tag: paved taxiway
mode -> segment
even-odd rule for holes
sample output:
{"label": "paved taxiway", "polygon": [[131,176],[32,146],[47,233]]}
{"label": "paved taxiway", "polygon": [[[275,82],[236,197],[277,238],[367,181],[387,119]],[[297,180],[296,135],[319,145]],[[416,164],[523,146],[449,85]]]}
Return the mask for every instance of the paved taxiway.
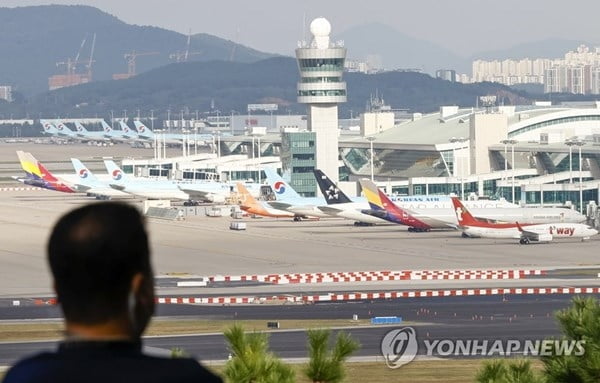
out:
{"label": "paved taxiway", "polygon": [[[596,237],[587,242],[563,240],[547,244],[521,246],[510,240],[464,239],[455,231],[420,233],[410,233],[400,226],[355,227],[349,222],[337,219],[316,221],[293,222],[289,220],[261,219],[245,219],[249,229],[241,232],[229,230],[230,217],[213,218],[204,216],[192,216],[183,221],[172,222],[150,219],[148,225],[151,236],[154,266],[157,274],[226,275],[307,272],[421,269],[532,268],[598,266],[597,249],[600,239]],[[0,297],[35,296],[47,296],[51,294],[50,283],[44,253],[46,239],[53,222],[65,211],[91,200],[83,196],[62,194],[49,191],[0,192],[0,234],[0,266],[5,277],[0,280]]]}
{"label": "paved taxiway", "polygon": [[[265,330],[267,320],[296,319],[329,319],[350,318],[355,314],[362,318],[397,315],[416,327],[419,339],[491,339],[503,339],[535,340],[560,335],[553,313],[557,310],[568,307],[571,296],[508,296],[504,297],[464,297],[417,299],[393,301],[362,302],[351,304],[320,304],[304,306],[228,306],[158,306],[158,317],[186,319],[198,318],[211,319],[265,319]],[[223,336],[218,334],[158,337],[146,338],[145,345],[168,350],[174,347],[181,347],[197,357],[204,360],[225,359],[228,353]],[[280,330],[271,333],[271,345],[273,350],[283,357],[302,357],[306,355],[306,337],[303,331]],[[10,364],[21,356],[55,347],[55,342],[25,342],[21,343],[0,343],[0,365]],[[390,327],[369,328],[355,328],[348,331],[362,343],[360,356],[379,355],[379,342]],[[0,309],[0,317],[5,318],[6,309]]]}

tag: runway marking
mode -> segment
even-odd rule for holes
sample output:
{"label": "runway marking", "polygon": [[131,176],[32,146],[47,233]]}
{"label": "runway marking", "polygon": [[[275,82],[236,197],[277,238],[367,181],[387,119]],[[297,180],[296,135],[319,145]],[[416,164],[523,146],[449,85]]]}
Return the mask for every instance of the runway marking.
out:
{"label": "runway marking", "polygon": [[4,187],[0,189],[1,192],[14,191],[38,191],[45,190],[45,189],[37,187]]}

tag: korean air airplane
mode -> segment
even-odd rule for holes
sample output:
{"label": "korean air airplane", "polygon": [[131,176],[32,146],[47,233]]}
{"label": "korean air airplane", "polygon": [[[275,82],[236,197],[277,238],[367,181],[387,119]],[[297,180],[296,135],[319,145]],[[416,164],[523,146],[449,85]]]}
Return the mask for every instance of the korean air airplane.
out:
{"label": "korean air airplane", "polygon": [[110,142],[111,140],[110,135],[102,131],[88,131],[80,122],[76,121],[74,124],[76,128],[77,136],[83,139],[87,139],[95,141]]}
{"label": "korean air airplane", "polygon": [[76,133],[66,126],[62,121],[58,120],[56,122],[55,120],[55,125],[58,132],[58,136],[67,138],[71,138],[75,139],[79,138]]}
{"label": "korean air airplane", "polygon": [[104,163],[110,177],[109,185],[114,189],[130,194],[149,199],[159,199],[182,200],[186,201],[191,200],[190,196],[186,193],[179,189],[178,185],[171,181],[147,179],[142,180],[135,177],[131,177],[123,172],[122,169],[111,160],[105,160]]}
{"label": "korean air airplane", "polygon": [[52,135],[50,136],[55,136],[55,137],[59,135],[58,129],[50,121],[46,120],[40,120],[41,125],[42,123],[43,130],[43,134]]}
{"label": "korean air airplane", "polygon": [[79,159],[71,158],[72,164],[75,170],[75,174],[70,181],[78,186],[87,193],[102,198],[123,197],[125,196],[130,197],[131,195],[121,191],[111,188],[107,180],[102,181],[87,168]]}
{"label": "korean air airplane", "polygon": [[271,187],[276,197],[276,201],[270,201],[269,205],[278,210],[288,211],[300,216],[307,216],[323,218],[331,218],[331,215],[323,212],[317,207],[326,205],[325,199],[321,197],[302,197],[281,177],[277,173],[275,169],[265,167],[264,171],[267,178],[267,182]]}

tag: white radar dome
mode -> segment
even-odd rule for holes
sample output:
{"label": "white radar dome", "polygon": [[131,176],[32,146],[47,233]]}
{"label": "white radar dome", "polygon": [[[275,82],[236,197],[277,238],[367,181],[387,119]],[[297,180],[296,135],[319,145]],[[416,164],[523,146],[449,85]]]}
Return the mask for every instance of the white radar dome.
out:
{"label": "white radar dome", "polygon": [[320,17],[322,18],[317,18],[312,21],[310,25],[310,30],[314,37],[322,37],[329,36],[329,35],[331,31],[331,25],[327,19]]}

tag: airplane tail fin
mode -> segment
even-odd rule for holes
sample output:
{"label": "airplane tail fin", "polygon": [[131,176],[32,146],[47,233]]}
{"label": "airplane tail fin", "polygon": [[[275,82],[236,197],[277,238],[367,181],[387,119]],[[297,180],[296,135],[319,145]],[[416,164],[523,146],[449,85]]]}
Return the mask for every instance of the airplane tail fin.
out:
{"label": "airplane tail fin", "polygon": [[277,199],[284,199],[289,198],[293,199],[298,198],[302,198],[288,183],[284,181],[282,177],[278,175],[275,169],[267,167],[263,169],[267,178],[267,182],[271,187]]}
{"label": "airplane tail fin", "polygon": [[109,134],[113,132],[113,130],[111,126],[107,124],[104,120],[101,120],[101,124],[104,132]]}
{"label": "airplane tail fin", "polygon": [[376,210],[385,210],[384,204],[380,196],[380,192],[376,185],[369,180],[365,179],[359,181],[361,185],[363,192],[369,203],[371,209]]}
{"label": "airplane tail fin", "polygon": [[40,122],[42,125],[44,134],[52,134],[54,135],[58,133],[57,128],[47,120],[40,120]]}
{"label": "airplane tail fin", "polygon": [[96,176],[78,159],[76,158],[71,158],[71,161],[77,175],[81,180],[92,181],[97,180]]}
{"label": "airplane tail fin", "polygon": [[86,133],[89,131],[78,121],[74,122],[76,129],[78,133]]}
{"label": "airplane tail fin", "polygon": [[474,217],[462,203],[458,197],[451,197],[454,209],[459,225],[464,226],[476,226],[482,223],[478,219]]}
{"label": "airplane tail fin", "polygon": [[69,128],[61,121],[57,121],[56,123],[56,127],[59,132],[68,135],[74,135],[74,132]]}
{"label": "airplane tail fin", "polygon": [[108,173],[111,177],[112,180],[119,183],[123,182],[127,180],[127,177],[120,167],[113,161],[111,160],[104,160],[104,163]]}
{"label": "airplane tail fin", "polygon": [[430,223],[427,223],[415,217],[412,212],[396,205],[382,190],[378,189],[372,181],[365,179],[360,181],[364,192],[375,214],[371,214],[381,218],[422,230],[428,231],[431,227]]}
{"label": "airplane tail fin", "polygon": [[324,172],[319,169],[314,169],[313,171],[319,187],[327,203],[330,204],[351,203],[352,201],[343,191],[338,188],[335,184]]}
{"label": "airplane tail fin", "polygon": [[256,199],[255,199],[247,189],[241,182],[237,182],[236,186],[240,197],[240,204],[241,208],[248,207],[259,204],[258,203]]}
{"label": "airplane tail fin", "polygon": [[22,168],[25,172],[28,178],[38,180],[42,180],[42,173],[38,166],[37,160],[29,153],[21,151],[17,151],[17,155],[19,159]]}
{"label": "airplane tail fin", "polygon": [[39,170],[39,175],[44,181],[51,182],[55,182],[53,183],[59,182],[59,179],[52,174],[49,170],[30,153],[26,153],[26,155],[29,159],[30,163],[36,164],[36,165]]}
{"label": "airplane tail fin", "polygon": [[135,120],[134,122],[134,126],[135,126],[138,133],[143,135],[146,136],[152,136],[154,133],[140,121],[139,120]]}

